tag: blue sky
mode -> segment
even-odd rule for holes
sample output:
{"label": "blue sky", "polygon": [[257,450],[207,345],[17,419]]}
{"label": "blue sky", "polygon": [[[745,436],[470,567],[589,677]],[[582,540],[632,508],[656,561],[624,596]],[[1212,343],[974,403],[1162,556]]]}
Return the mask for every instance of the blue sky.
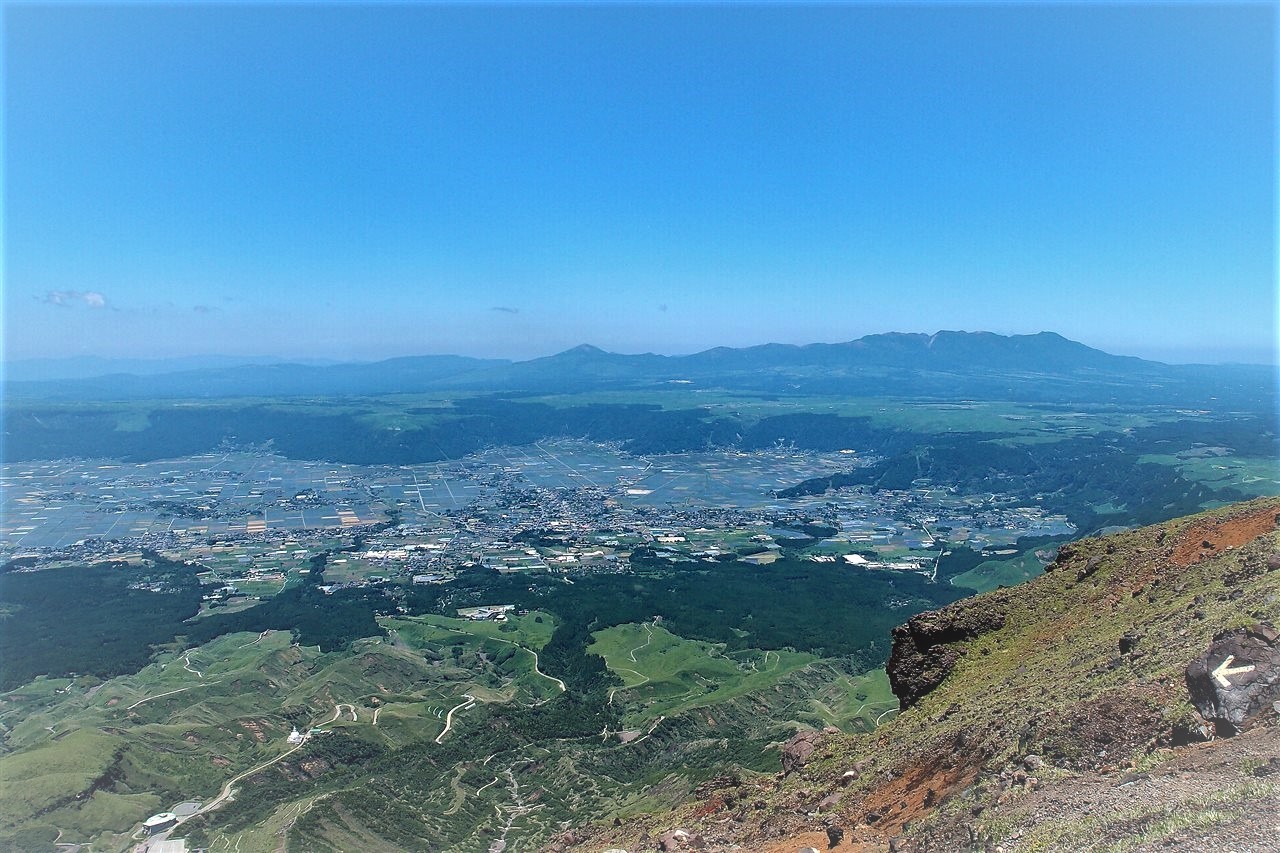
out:
{"label": "blue sky", "polygon": [[1276,332],[1276,8],[1270,4],[1138,5],[395,5],[10,5],[4,6],[4,300],[6,357],[236,355],[359,358],[445,352],[524,359],[588,342],[619,352],[685,353],[720,345],[848,340],[871,332],[958,329],[1019,333],[1052,330],[1113,352],[1177,361],[1273,361]]}

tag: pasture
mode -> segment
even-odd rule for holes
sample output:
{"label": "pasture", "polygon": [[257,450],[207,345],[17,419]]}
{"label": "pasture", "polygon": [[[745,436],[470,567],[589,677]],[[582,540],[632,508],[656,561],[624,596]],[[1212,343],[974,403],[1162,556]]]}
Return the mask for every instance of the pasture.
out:
{"label": "pasture", "polygon": [[611,689],[609,701],[624,704],[626,721],[637,725],[664,716],[672,716],[692,708],[715,704],[773,684],[793,671],[817,660],[816,656],[784,649],[780,651],[748,649],[725,654],[722,645],[679,637],[659,625],[630,623],[595,632],[586,652],[604,657],[609,670],[623,679],[623,686]]}

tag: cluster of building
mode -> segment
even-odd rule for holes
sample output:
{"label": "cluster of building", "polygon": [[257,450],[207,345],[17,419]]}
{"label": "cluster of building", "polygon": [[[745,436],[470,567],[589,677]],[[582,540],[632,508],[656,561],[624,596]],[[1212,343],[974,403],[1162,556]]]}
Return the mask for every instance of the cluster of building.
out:
{"label": "cluster of building", "polygon": [[[137,559],[147,549],[196,563],[204,573],[209,603],[218,607],[239,597],[275,594],[292,577],[311,570],[314,555],[327,554],[324,589],[391,582],[421,585],[450,582],[459,571],[479,566],[504,573],[548,572],[566,575],[626,571],[631,554],[639,547],[674,560],[737,558],[764,566],[776,560],[782,550],[779,541],[811,539],[810,558],[865,567],[928,572],[941,549],[962,545],[989,552],[1004,548],[1022,536],[1071,534],[1075,530],[1062,518],[996,494],[968,496],[922,484],[910,490],[851,489],[798,499],[778,499],[762,486],[751,506],[717,505],[692,500],[652,501],[652,489],[635,485],[656,466],[636,467],[606,483],[579,476],[560,486],[533,478],[501,454],[455,463],[440,484],[454,499],[452,506],[425,502],[430,485],[395,469],[338,466],[323,479],[337,493],[360,496],[390,513],[371,520],[339,508],[310,527],[269,527],[261,523],[219,533],[177,528],[116,538],[92,537],[58,548],[7,549],[0,557],[22,557],[35,565]],[[254,495],[280,492],[278,499],[299,507],[323,505],[327,495],[316,488],[283,488],[269,476]],[[762,462],[742,453],[741,465],[781,464],[775,453]],[[817,526],[834,532],[818,541],[800,530]],[[163,486],[172,492],[186,487],[169,476]],[[218,472],[223,481],[236,482],[236,473]],[[207,495],[193,493],[192,501],[208,501]],[[680,475],[658,465],[658,473]]]}

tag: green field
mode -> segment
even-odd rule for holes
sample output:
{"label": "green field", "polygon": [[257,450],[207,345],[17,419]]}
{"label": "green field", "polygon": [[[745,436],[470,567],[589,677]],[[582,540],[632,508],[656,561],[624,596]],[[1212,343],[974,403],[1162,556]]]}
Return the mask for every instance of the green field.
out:
{"label": "green field", "polygon": [[842,676],[823,688],[811,701],[815,712],[829,725],[835,726],[847,731],[869,731],[890,719],[897,713],[899,702],[893,693],[885,669],[876,669],[859,676]]}
{"label": "green field", "polygon": [[624,686],[611,691],[610,701],[625,704],[627,722],[639,725],[661,716],[672,716],[692,708],[715,704],[770,685],[795,670],[818,659],[813,655],[786,650],[779,651],[741,650],[726,655],[720,645],[681,638],[661,627],[646,623],[622,625],[596,632],[587,653],[602,655],[611,671],[623,679]]}
{"label": "green field", "polygon": [[1181,453],[1174,455],[1153,454],[1140,457],[1140,462],[1151,462],[1175,467],[1183,477],[1189,480],[1206,484],[1214,488],[1232,487],[1250,497],[1280,494],[1280,461],[1268,458],[1243,457],[1228,455],[1209,455],[1202,450]]}
{"label": "green field", "polygon": [[1156,411],[1147,406],[1126,407],[1108,404],[1081,405],[1078,411],[1059,411],[1032,404],[996,400],[952,402],[906,398],[874,397],[785,396],[716,390],[690,390],[674,389],[595,391],[566,395],[544,395],[525,398],[529,402],[539,402],[562,408],[595,404],[609,405],[648,404],[668,410],[703,409],[715,415],[739,418],[747,425],[774,416],[799,412],[867,418],[874,427],[934,434],[962,432],[998,434],[1019,442],[1054,441],[1078,435],[1135,428],[1180,418],[1174,411]]}
{"label": "green field", "polygon": [[989,560],[981,563],[971,570],[955,576],[951,581],[953,585],[973,590],[977,592],[986,592],[1001,586],[1013,586],[1040,575],[1044,570],[1044,564],[1034,552],[1030,551],[1008,560]]}

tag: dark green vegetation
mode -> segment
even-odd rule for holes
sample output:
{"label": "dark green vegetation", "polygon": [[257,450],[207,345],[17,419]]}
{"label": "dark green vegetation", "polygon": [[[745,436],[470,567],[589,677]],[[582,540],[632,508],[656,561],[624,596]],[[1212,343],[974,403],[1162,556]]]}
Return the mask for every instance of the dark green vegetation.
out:
{"label": "dark green vegetation", "polygon": [[145,461],[209,452],[227,440],[243,444],[271,444],[276,451],[292,458],[329,460],[363,464],[401,464],[457,458],[495,444],[526,444],[549,436],[579,435],[601,441],[621,441],[634,452],[679,452],[733,439],[733,423],[706,422],[705,414],[696,410],[668,411],[653,405],[581,406],[562,410],[545,404],[478,398],[457,400],[445,410],[426,412],[414,429],[388,429],[363,417],[373,410],[326,414],[323,405],[293,409],[260,403],[146,410],[146,427],[134,430],[118,430],[118,412],[93,408],[37,405],[5,413],[5,461],[72,456],[106,457]]}
{"label": "dark green vegetation", "polygon": [[385,590],[377,588],[340,589],[328,595],[315,587],[306,584],[289,588],[252,608],[232,613],[217,613],[193,623],[181,631],[193,641],[201,644],[224,634],[239,631],[290,630],[301,645],[315,645],[327,652],[343,648],[358,637],[382,636],[383,632],[374,619],[375,614],[388,612],[395,606]]}
{"label": "dark green vegetation", "polygon": [[170,642],[182,629],[182,621],[196,614],[200,603],[200,583],[193,568],[148,552],[141,566],[118,562],[36,571],[0,570],[0,690],[10,690],[40,675],[86,674],[104,678],[141,669],[151,660],[152,645]]}
{"label": "dark green vegetation", "polygon": [[[327,593],[320,589],[328,555],[323,552],[310,559],[311,568],[304,576],[304,583],[286,589],[254,607],[231,613],[218,613],[196,622],[185,632],[193,642],[204,643],[226,633],[245,631],[290,630],[301,645],[315,645],[325,652],[346,648],[356,638],[385,635],[373,617],[378,614],[391,612],[401,591],[399,586],[387,584],[376,587],[343,588]],[[355,548],[360,548],[358,536]]]}
{"label": "dark green vegetation", "polygon": [[[558,626],[540,655],[544,670],[567,681],[571,693],[593,695],[616,683],[598,656],[585,654],[594,632],[618,625],[647,622],[660,615],[664,626],[678,636],[724,644],[726,650],[790,648],[824,657],[850,658],[858,671],[880,666],[888,654],[888,631],[910,614],[961,598],[964,592],[941,583],[931,584],[918,574],[875,572],[840,565],[785,559],[764,567],[735,562],[673,563],[643,551],[633,554],[631,573],[581,576],[571,585],[527,575],[504,575],[482,568],[465,573],[449,587],[451,608],[498,601],[550,611],[557,617]],[[961,548],[953,571],[964,571],[980,559]]]}
{"label": "dark green vegetation", "polygon": [[344,589],[327,595],[311,583],[293,587],[245,611],[216,614],[194,622],[186,622],[199,611],[201,590],[196,568],[147,551],[141,565],[119,562],[32,571],[0,571],[0,649],[0,690],[10,690],[41,674],[55,677],[79,674],[104,678],[137,671],[149,662],[155,647],[182,638],[198,644],[235,631],[291,630],[299,642],[329,651],[347,646],[353,639],[384,634],[373,617],[395,606],[381,589]]}

